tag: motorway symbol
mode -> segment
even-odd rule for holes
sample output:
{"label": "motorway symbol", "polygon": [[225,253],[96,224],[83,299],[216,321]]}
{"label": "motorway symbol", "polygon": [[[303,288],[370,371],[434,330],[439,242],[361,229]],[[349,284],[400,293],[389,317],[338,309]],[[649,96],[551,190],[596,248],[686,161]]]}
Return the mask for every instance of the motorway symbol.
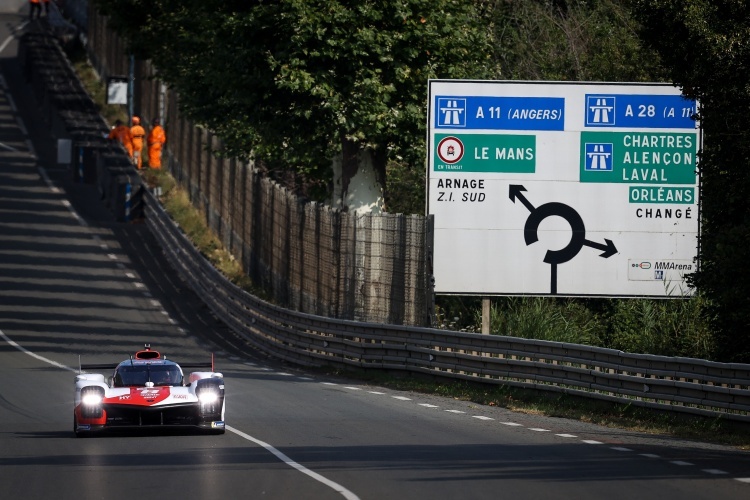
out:
{"label": "motorway symbol", "polygon": [[587,97],[587,105],[586,126],[614,126],[616,115],[616,100],[615,96],[591,95]]}
{"label": "motorway symbol", "polygon": [[613,143],[585,143],[585,171],[590,171],[594,172],[599,171],[613,172]]}
{"label": "motorway symbol", "polygon": [[525,224],[524,231],[524,237],[526,245],[531,245],[539,240],[538,232],[541,222],[549,216],[559,216],[566,220],[571,228],[572,234],[570,242],[563,248],[559,250],[548,250],[543,261],[551,265],[551,294],[557,294],[557,265],[570,261],[579,253],[584,245],[604,252],[599,257],[607,258],[618,252],[612,240],[605,239],[603,243],[594,242],[586,239],[584,222],[576,210],[569,206],[558,202],[552,202],[544,204],[537,208],[532,205],[522,193],[526,190],[524,186],[510,184],[509,189],[509,196],[512,202],[519,200],[529,210],[530,214]]}
{"label": "motorway symbol", "polygon": [[466,98],[439,98],[438,101],[439,121],[439,125],[443,126],[458,127],[466,127]]}

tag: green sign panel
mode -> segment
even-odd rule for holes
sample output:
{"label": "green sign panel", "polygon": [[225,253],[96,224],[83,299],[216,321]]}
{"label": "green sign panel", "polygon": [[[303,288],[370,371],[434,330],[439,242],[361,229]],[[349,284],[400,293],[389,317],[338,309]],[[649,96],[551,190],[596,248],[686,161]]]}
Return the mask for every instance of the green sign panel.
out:
{"label": "green sign panel", "polygon": [[644,185],[638,186],[629,186],[629,203],[648,204],[693,204],[696,202],[695,189],[691,187],[658,186]]}
{"label": "green sign panel", "polygon": [[434,171],[442,171],[494,173],[534,173],[536,165],[536,135],[500,135],[478,134],[436,134],[433,155]]}
{"label": "green sign panel", "polygon": [[696,167],[697,145],[697,133],[629,132],[581,132],[580,182],[675,185],[674,184],[696,185],[697,181]]}

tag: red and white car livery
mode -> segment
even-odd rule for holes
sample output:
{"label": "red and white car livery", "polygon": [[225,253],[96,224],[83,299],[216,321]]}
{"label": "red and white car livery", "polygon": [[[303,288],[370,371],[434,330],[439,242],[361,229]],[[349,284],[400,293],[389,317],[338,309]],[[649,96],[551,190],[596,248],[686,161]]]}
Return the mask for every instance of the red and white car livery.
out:
{"label": "red and white car livery", "polygon": [[[75,379],[74,431],[77,436],[87,435],[104,429],[178,427],[194,428],[217,433],[224,433],[225,396],[223,375],[214,371],[213,363],[177,364],[146,345],[145,349],[116,365],[82,365],[80,372]],[[207,368],[211,370],[191,372],[186,382],[181,368]],[[103,370],[114,369],[113,375],[108,378],[99,373],[87,373],[86,370]]]}

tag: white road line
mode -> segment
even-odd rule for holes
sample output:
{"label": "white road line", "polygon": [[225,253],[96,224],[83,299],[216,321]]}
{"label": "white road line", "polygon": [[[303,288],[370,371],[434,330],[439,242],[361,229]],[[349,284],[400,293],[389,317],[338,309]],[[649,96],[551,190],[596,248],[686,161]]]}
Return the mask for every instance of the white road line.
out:
{"label": "white road line", "polygon": [[622,447],[611,447],[612,450],[626,452],[631,452],[632,450],[628,448]]}
{"label": "white road line", "polygon": [[324,382],[321,384],[326,385],[335,386],[339,384],[328,382]]}
{"label": "white road line", "polygon": [[346,386],[343,388],[356,391],[362,390],[360,388],[351,386]]}
{"label": "white road line", "polygon": [[538,432],[550,432],[550,430],[541,428],[528,428],[528,430]]}
{"label": "white road line", "polygon": [[728,474],[728,472],[722,470],[716,469],[702,469],[702,471],[710,474],[717,475],[721,475]]}
{"label": "white road line", "polygon": [[283,372],[277,372],[276,375],[281,376],[294,376],[294,375],[289,373]]}
{"label": "white road line", "polygon": [[493,418],[484,416],[475,416],[471,417],[474,418],[485,421],[494,420]]}
{"label": "white road line", "polygon": [[371,394],[380,395],[384,395],[387,393],[375,391],[367,391]]}
{"label": "white road line", "polygon": [[646,453],[647,454],[641,454],[639,455],[648,458],[662,458],[658,455],[654,454],[650,454]]}
{"label": "white road line", "polygon": [[[13,39],[14,37],[15,36],[11,35],[0,45],[0,52],[1,54],[4,50],[9,44]],[[19,25],[19,29],[22,29],[27,23],[25,22],[21,25]],[[4,79],[3,81],[3,86],[5,86]]]}
{"label": "white road line", "polygon": [[400,396],[392,396],[392,398],[403,401],[411,401],[411,399],[406,397]]}
{"label": "white road line", "polygon": [[264,442],[249,435],[230,426],[225,426],[227,430],[247,440],[257,444],[276,456],[279,460],[327,486],[336,491],[349,500],[359,500],[359,497],[342,486],[309,469],[294,461],[280,451],[269,444]]}
{"label": "white road line", "polygon": [[458,414],[465,414],[466,412],[458,410],[444,410],[447,412]]}
{"label": "white road line", "polygon": [[577,438],[578,436],[570,434],[562,433],[560,434],[555,434],[556,436],[566,438]]}
{"label": "white road line", "polygon": [[603,444],[603,443],[598,441],[592,440],[582,440],[582,442],[587,444],[598,445]]}
{"label": "white road line", "polygon": [[421,403],[418,405],[423,407],[430,408],[439,408],[439,406],[434,405],[425,403]]}
{"label": "white road line", "polygon": [[680,466],[690,466],[695,465],[689,462],[676,460],[677,461],[670,461],[672,464]]}
{"label": "white road line", "polygon": [[750,477],[745,477],[743,478],[735,478],[735,480],[743,483],[747,483],[750,484]]}
{"label": "white road line", "polygon": [[518,426],[522,426],[523,425],[518,423],[512,422],[499,422],[503,425],[510,426],[514,426],[514,427]]}
{"label": "white road line", "polygon": [[27,350],[12,340],[8,337],[0,329],[0,337],[2,337],[4,341],[18,350],[36,359],[49,364],[65,370],[71,371],[77,374],[77,370],[39,355]]}

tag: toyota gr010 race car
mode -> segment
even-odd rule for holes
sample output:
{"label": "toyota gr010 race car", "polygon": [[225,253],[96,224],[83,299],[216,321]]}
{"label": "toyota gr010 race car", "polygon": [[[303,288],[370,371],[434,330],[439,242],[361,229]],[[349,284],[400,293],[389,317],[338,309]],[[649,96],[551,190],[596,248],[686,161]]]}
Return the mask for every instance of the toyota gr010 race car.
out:
{"label": "toyota gr010 race car", "polygon": [[[225,396],[223,375],[214,371],[213,362],[180,365],[146,345],[145,349],[116,365],[81,365],[80,374],[75,377],[74,431],[77,437],[108,429],[179,427],[199,429],[219,434],[224,433]],[[188,380],[184,380],[182,368],[207,368],[211,371],[196,371],[189,374]],[[98,373],[87,373],[86,370],[107,370],[114,369],[113,375],[108,378]]]}

